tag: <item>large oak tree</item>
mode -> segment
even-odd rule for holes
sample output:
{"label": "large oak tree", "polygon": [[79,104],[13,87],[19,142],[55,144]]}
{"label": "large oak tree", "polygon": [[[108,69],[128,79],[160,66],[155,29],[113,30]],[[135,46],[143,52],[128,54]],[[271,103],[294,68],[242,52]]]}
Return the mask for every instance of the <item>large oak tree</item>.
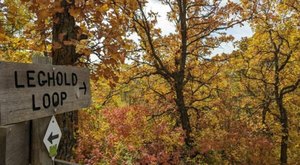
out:
{"label": "large oak tree", "polygon": [[[168,93],[172,93],[177,109],[179,116],[178,120],[182,128],[185,132],[185,142],[187,146],[192,146],[192,129],[189,114],[189,110],[199,110],[196,104],[210,97],[210,94],[205,95],[201,95],[201,88],[208,88],[210,82],[217,74],[220,69],[210,70],[206,69],[212,50],[220,46],[220,44],[231,40],[233,36],[229,36],[223,31],[243,21],[240,5],[231,1],[226,2],[217,0],[212,1],[200,0],[195,1],[191,0],[160,0],[162,4],[169,6],[168,19],[175,27],[175,31],[167,35],[163,35],[160,29],[156,27],[158,14],[151,11],[147,13],[144,7],[146,2],[142,0],[135,0],[139,7],[139,11],[133,12],[124,9],[132,18],[132,30],[139,38],[139,42],[136,49],[127,57],[133,63],[129,73],[135,73],[128,79],[133,80],[137,78],[159,76],[164,80],[168,89]],[[209,76],[203,76],[202,72],[210,72]],[[163,96],[165,93],[161,93]]]}

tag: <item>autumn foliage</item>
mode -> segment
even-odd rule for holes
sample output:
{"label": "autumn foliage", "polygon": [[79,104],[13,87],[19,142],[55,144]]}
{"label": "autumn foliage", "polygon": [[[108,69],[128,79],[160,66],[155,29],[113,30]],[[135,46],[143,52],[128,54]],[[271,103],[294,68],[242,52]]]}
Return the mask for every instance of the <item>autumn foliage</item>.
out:
{"label": "autumn foliage", "polygon": [[[172,122],[170,118],[165,120],[159,119],[151,119],[151,112],[144,107],[138,106],[129,106],[131,107],[115,108],[108,108],[100,110],[95,109],[88,112],[93,114],[84,113],[81,115],[82,119],[81,121],[90,120],[94,121],[87,125],[85,122],[81,122],[81,128],[80,135],[77,151],[77,161],[86,164],[102,163],[109,164],[117,164],[136,163],[147,164],[168,163],[166,162],[177,164],[180,160],[181,153],[183,148],[182,130],[172,126]],[[87,148],[86,146],[91,146]]]}
{"label": "autumn foliage", "polygon": [[[56,0],[52,1],[34,0],[5,0],[0,2],[0,61],[30,62],[31,55],[61,56],[52,54],[64,47],[72,47],[73,52],[65,51],[75,58],[75,66],[90,67],[93,103],[90,108],[80,111],[76,146],[73,150],[72,161],[85,164],[295,164],[300,162],[300,38],[300,5],[298,0],[242,0],[238,1],[202,0],[160,0],[154,2],[170,8],[166,15],[167,21],[174,26],[174,30],[165,34],[160,27],[159,14],[147,8],[149,4],[146,0],[104,0],[100,1],[84,0]],[[58,15],[66,13],[75,27],[71,33],[63,32],[53,35],[60,26],[56,26],[60,21]],[[232,28],[241,28],[248,24],[254,34],[250,37],[236,40],[226,32]],[[214,53],[216,49],[234,41],[235,49],[230,53]]]}

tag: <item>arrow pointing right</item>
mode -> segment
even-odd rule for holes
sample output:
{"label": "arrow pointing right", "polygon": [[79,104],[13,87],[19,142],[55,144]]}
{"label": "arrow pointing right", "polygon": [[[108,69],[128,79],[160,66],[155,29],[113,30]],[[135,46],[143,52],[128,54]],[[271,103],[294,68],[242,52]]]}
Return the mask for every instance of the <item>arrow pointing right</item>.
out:
{"label": "arrow pointing right", "polygon": [[84,95],[86,95],[87,88],[85,82],[83,82],[83,87],[79,87],[80,91],[81,90],[83,89],[84,91]]}
{"label": "arrow pointing right", "polygon": [[52,144],[53,140],[57,139],[58,137],[59,139],[59,134],[53,135],[53,133],[52,131],[47,140]]}

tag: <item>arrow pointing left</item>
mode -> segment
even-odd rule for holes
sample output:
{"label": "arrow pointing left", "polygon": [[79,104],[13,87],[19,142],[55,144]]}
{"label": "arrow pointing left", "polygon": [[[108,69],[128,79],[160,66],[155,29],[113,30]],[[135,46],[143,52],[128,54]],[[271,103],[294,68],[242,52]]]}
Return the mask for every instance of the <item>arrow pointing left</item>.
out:
{"label": "arrow pointing left", "polygon": [[52,141],[58,138],[59,138],[59,134],[53,135],[53,133],[52,131],[47,140],[52,144]]}
{"label": "arrow pointing left", "polygon": [[50,121],[45,135],[43,141],[46,147],[48,152],[49,152],[49,156],[53,159],[57,154],[57,152],[61,137],[62,137],[62,134],[58,124],[54,116],[53,115]]}

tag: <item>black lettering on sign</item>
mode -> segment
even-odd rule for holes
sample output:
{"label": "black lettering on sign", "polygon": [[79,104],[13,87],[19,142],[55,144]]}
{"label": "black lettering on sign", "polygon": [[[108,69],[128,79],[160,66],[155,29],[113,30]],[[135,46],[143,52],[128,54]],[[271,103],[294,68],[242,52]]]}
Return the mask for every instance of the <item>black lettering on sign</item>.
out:
{"label": "black lettering on sign", "polygon": [[63,74],[61,72],[57,72],[56,77],[57,85],[61,86],[63,83]]}
{"label": "black lettering on sign", "polygon": [[71,85],[70,82],[67,81],[67,75],[68,74],[64,73],[64,77],[65,83],[66,86],[70,86]]}
{"label": "black lettering on sign", "polygon": [[[60,106],[59,105],[63,106],[64,102],[67,98],[67,93],[63,91],[64,92],[55,92],[52,94],[45,93],[42,97],[43,98],[36,98],[36,96],[34,95],[32,95],[32,107],[33,111],[41,110],[41,108],[47,109],[51,107],[51,106],[56,107]],[[37,105],[36,99],[42,99],[42,105]]]}
{"label": "black lettering on sign", "polygon": [[77,76],[75,73],[74,73],[72,73],[72,86],[76,86],[77,84],[77,79],[78,81]]}
{"label": "black lettering on sign", "polygon": [[29,70],[25,73],[27,73],[27,83],[28,87],[33,87],[37,86],[33,83],[31,82],[35,79],[34,78],[32,74],[36,73],[35,72],[34,70]]}
{"label": "black lettering on sign", "polygon": [[18,78],[17,71],[14,72],[15,82],[15,87],[18,88],[24,88],[25,86],[24,85],[20,85],[18,81]]}
{"label": "black lettering on sign", "polygon": [[43,81],[41,78],[42,77],[46,78],[45,77],[46,75],[44,71],[39,71],[38,74],[38,83],[40,87],[41,85],[41,87],[45,85],[47,82],[48,81],[44,79]]}
{"label": "black lettering on sign", "polygon": [[59,104],[59,96],[57,92],[54,92],[52,95],[52,102],[54,107],[57,107]]}
{"label": "black lettering on sign", "polygon": [[35,99],[35,95],[32,95],[32,105],[33,111],[36,111],[42,109],[40,107],[36,106]]}
{"label": "black lettering on sign", "polygon": [[66,101],[67,97],[67,93],[65,92],[61,92],[61,104],[62,106],[65,99]]}
{"label": "black lettering on sign", "polygon": [[49,108],[51,103],[50,97],[51,96],[47,93],[43,95],[43,107],[45,108]]}
{"label": "black lettering on sign", "polygon": [[[54,72],[52,72],[52,74],[48,72],[47,74],[48,78],[47,76],[48,80],[48,86],[51,86],[51,84],[50,84],[52,80],[52,85],[55,86],[55,79]],[[51,75],[50,76],[50,74],[51,74]]]}

